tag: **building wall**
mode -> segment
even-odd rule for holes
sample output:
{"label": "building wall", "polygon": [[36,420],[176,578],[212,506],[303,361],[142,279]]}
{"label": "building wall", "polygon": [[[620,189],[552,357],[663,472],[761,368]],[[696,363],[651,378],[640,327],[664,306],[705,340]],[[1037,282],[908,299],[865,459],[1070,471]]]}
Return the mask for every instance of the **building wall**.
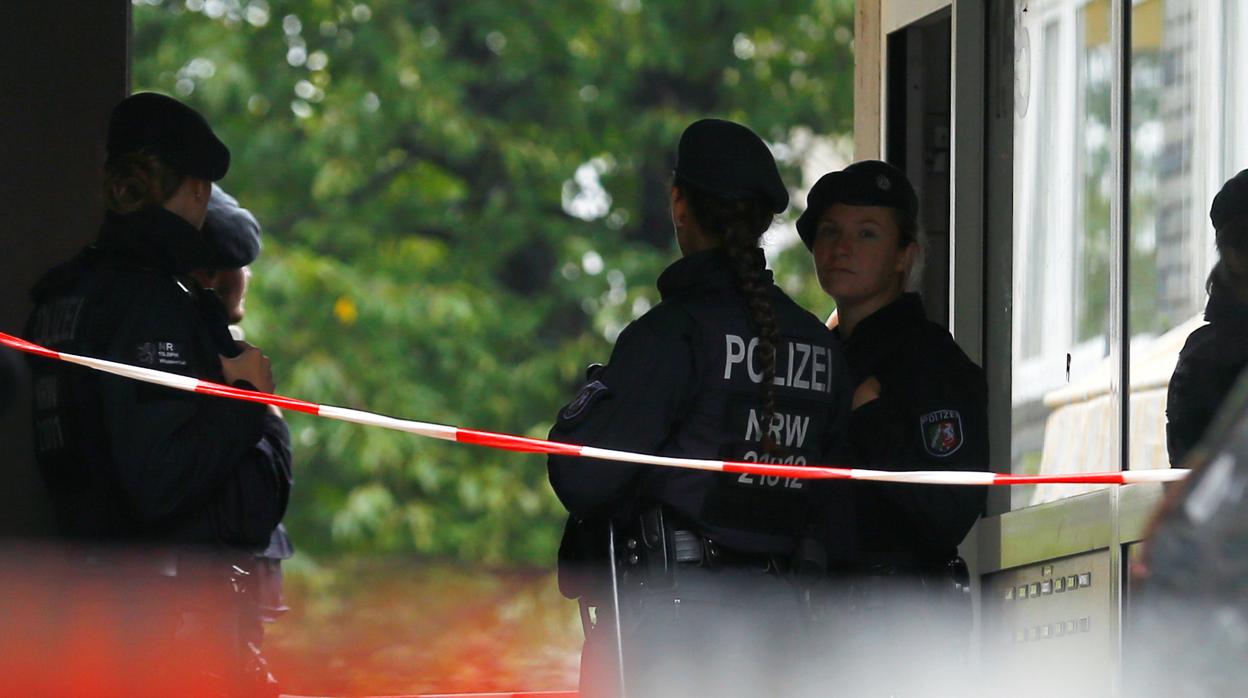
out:
{"label": "building wall", "polygon": [[[5,106],[0,112],[0,210],[5,212],[0,234],[0,332],[19,333],[30,307],[25,294],[40,273],[92,239],[103,209],[98,191],[108,110],[128,92],[127,55],[130,4],[127,0],[112,0],[82,3],[0,2],[0,25],[6,29],[0,48],[0,90]],[[18,396],[16,409],[0,417],[0,434],[6,475],[0,494],[0,537],[35,535],[49,530],[49,514],[33,462],[26,396]]]}

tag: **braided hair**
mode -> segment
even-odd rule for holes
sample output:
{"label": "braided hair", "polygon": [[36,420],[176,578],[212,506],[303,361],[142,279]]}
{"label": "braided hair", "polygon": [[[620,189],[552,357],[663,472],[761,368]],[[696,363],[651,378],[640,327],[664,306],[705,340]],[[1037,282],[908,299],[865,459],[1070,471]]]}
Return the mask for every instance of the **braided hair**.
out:
{"label": "braided hair", "polygon": [[778,455],[779,447],[772,435],[771,425],[776,413],[774,386],[778,332],[775,316],[770,297],[770,287],[752,261],[761,237],[774,221],[771,209],[761,198],[733,199],[717,196],[677,176],[672,183],[687,199],[693,217],[708,235],[719,241],[729,261],[739,291],[745,298],[753,327],[759,339],[757,356],[762,363],[762,380],[759,387],[763,413],[760,423],[762,433],[762,450],[771,455]]}

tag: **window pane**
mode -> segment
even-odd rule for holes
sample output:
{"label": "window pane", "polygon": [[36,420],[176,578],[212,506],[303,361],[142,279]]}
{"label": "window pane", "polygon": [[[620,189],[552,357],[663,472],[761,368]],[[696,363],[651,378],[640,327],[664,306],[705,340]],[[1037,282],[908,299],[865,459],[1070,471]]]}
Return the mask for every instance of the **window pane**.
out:
{"label": "window pane", "polygon": [[[1116,469],[1117,405],[1111,390],[1116,371],[1110,325],[1110,283],[1112,240],[1110,204],[1114,186],[1110,146],[1110,101],[1113,73],[1108,2],[1030,2],[1019,35],[1020,64],[1015,139],[1012,464],[1015,473],[1070,472]],[[1013,488],[1012,505],[1017,507],[1083,492],[1084,487]]]}
{"label": "window pane", "polygon": [[1206,299],[1205,282],[1216,259],[1208,213],[1211,200],[1223,181],[1246,164],[1242,153],[1236,153],[1245,114],[1241,106],[1244,93],[1226,69],[1243,60],[1242,49],[1230,41],[1242,16],[1242,1],[1205,2],[1201,0],[1146,0],[1133,6],[1132,87],[1132,147],[1130,323],[1131,335],[1131,438],[1129,464],[1132,469],[1168,468],[1165,407],[1168,383],[1186,336],[1202,323]]}

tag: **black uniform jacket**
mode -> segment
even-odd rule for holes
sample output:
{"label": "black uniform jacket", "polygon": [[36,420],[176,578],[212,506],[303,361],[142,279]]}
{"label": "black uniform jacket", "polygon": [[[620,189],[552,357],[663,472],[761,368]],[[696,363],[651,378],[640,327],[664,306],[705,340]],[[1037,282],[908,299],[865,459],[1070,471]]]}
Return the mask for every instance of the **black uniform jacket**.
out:
{"label": "black uniform jacket", "polygon": [[1177,467],[1201,438],[1248,362],[1248,305],[1236,300],[1232,291],[1215,279],[1205,313],[1206,324],[1190,334],[1180,354],[1168,388],[1167,405],[1167,446],[1171,464]]}
{"label": "black uniform jacket", "polygon": [[[763,431],[757,339],[725,254],[715,250],[692,254],[670,265],[657,281],[663,302],[624,329],[607,364],[560,413],[550,438],[573,443],[668,456],[745,461],[767,461],[804,465],[845,461],[844,429],[848,412],[849,385],[838,343],[820,322],[773,285],[761,251],[752,259],[770,294],[780,338],[776,353],[775,395],[777,407],[770,429],[783,452],[768,457],[760,446]],[[810,508],[815,498],[843,498],[844,484],[742,474],[728,474],[550,456],[549,475],[554,489],[575,520],[614,518],[620,522],[656,505],[664,505],[680,527],[689,527],[727,547],[746,554],[787,555],[810,526]],[[850,525],[845,505],[829,506]],[[845,528],[837,534],[850,539]]]}
{"label": "black uniform jacket", "polygon": [[[920,470],[988,471],[987,390],[984,372],[963,353],[946,330],[927,320],[918,294],[907,293],[860,322],[843,346],[855,386],[874,375],[881,385],[880,397],[851,412],[850,435],[855,461],[860,467],[893,471]],[[852,485],[865,565],[892,567],[904,573],[938,569],[955,556],[957,547],[985,507],[985,487],[915,485],[856,482]]]}
{"label": "black uniform jacket", "polygon": [[[35,383],[35,430],[37,454],[63,535],[75,539],[223,545],[250,550],[264,548],[287,505],[292,478],[289,433],[283,421],[259,405],[177,391],[41,358],[32,361]],[[226,311],[218,299],[182,274],[202,264],[206,254],[198,231],[177,215],[158,208],[122,216],[109,214],[95,243],[68,262],[47,273],[31,292],[36,307],[26,329],[29,339],[57,349],[219,382],[224,380],[219,356],[239,353],[227,330]]]}

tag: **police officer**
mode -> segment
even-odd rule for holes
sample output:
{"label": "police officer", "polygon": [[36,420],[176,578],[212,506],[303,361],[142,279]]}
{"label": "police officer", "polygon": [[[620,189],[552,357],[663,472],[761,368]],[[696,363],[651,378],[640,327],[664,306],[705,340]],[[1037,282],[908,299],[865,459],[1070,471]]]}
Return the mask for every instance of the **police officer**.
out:
{"label": "police officer", "polygon": [[[757,242],[789,200],[768,146],[746,126],[706,118],[689,125],[679,142],[669,205],[682,258],[669,266],[657,280],[662,302],[622,331],[606,366],[592,372],[578,396],[560,411],[551,439],[670,456],[804,465],[840,460],[850,392],[837,341],[818,320],[795,304],[774,283]],[[582,695],[613,695],[617,686],[613,629],[618,621],[623,640],[624,686],[632,696],[784,694],[785,682],[799,675],[786,664],[800,647],[802,617],[789,575],[805,561],[824,564],[823,552],[809,554],[810,509],[815,497],[839,498],[837,487],[820,490],[811,481],[638,466],[554,456],[548,461],[551,484],[571,515],[561,551],[561,580],[566,591],[599,608],[582,656]],[[617,530],[621,615],[613,620],[604,598],[611,581],[589,574],[569,585],[576,559],[607,566],[602,557],[605,523]],[[849,532],[846,527],[830,545],[833,564],[850,554],[841,544]]]}
{"label": "police officer", "polygon": [[1226,182],[1212,202],[1210,218],[1216,233],[1216,245],[1219,256],[1206,284],[1209,297],[1204,316],[1208,324],[1192,331],[1181,352],[1169,385],[1167,400],[1167,444],[1171,465],[1179,466],[1199,441],[1248,362],[1248,170],[1244,170]]}
{"label": "police officer", "polygon": [[211,255],[206,266],[192,271],[191,274],[204,290],[212,291],[205,296],[215,298],[224,314],[220,318],[233,327],[244,319],[246,294],[251,278],[250,266],[258,256],[262,248],[260,224],[252,213],[239,205],[237,200],[218,185],[213,184],[202,229],[203,236],[211,248]]}
{"label": "police officer", "polygon": [[[212,323],[220,352],[227,355],[236,351],[235,335],[241,338],[241,329],[236,327],[245,317],[246,296],[252,274],[250,267],[261,251],[261,226],[253,214],[241,206],[233,196],[214,183],[202,229],[203,234],[212,251],[208,266],[190,272],[204,291],[196,296],[204,316],[217,320]],[[261,651],[264,636],[263,623],[273,623],[287,610],[283,597],[281,562],[293,556],[294,548],[285,526],[280,523],[272,530],[269,542],[263,551],[256,553],[248,582],[245,603],[247,613],[241,623],[252,673],[276,685]],[[280,418],[280,412],[273,407],[274,414]],[[219,331],[228,324],[228,332]]]}
{"label": "police officer", "polygon": [[[247,572],[251,553],[264,549],[285,510],[291,483],[289,432],[276,411],[263,406],[176,391],[39,359],[34,367],[36,455],[50,491],[61,534],[99,552],[105,543],[141,546],[154,568],[188,586],[222,589],[236,587]],[[109,209],[96,241],[67,263],[48,272],[31,291],[35,307],[25,332],[32,340],[61,350],[271,392],[274,387],[268,360],[255,346],[229,342],[222,308],[189,273],[212,264],[214,250],[199,228],[205,220],[212,182],[226,175],[230,153],[199,113],[166,96],[144,92],[124,99],[110,114],[104,191]],[[237,632],[236,617],[193,617],[198,599],[181,598],[185,610],[170,621],[166,642],[194,627],[207,627],[208,643]],[[252,685],[239,660],[226,667],[206,667],[206,677],[219,676],[230,690],[268,692],[271,687]],[[187,552],[216,553],[207,558]]]}
{"label": "police officer", "polygon": [[[849,432],[856,466],[885,470],[988,470],[986,381],[982,370],[968,359],[945,329],[927,320],[920,296],[906,290],[921,256],[916,192],[902,172],[881,161],[862,161],[821,177],[810,191],[807,208],[796,223],[800,236],[813,254],[817,276],[824,291],[836,301],[836,311],[829,323],[842,341],[854,389]],[[852,491],[861,543],[861,559],[850,607],[864,612],[858,623],[881,632],[880,645],[896,652],[899,638],[921,636],[926,630],[911,624],[890,634],[888,612],[904,618],[913,610],[927,612],[946,601],[964,573],[950,567],[957,560],[957,547],[985,507],[985,488],[854,482]],[[961,627],[969,620],[969,603],[961,615]],[[918,603],[900,610],[904,598]],[[872,682],[880,690],[883,671]]]}

